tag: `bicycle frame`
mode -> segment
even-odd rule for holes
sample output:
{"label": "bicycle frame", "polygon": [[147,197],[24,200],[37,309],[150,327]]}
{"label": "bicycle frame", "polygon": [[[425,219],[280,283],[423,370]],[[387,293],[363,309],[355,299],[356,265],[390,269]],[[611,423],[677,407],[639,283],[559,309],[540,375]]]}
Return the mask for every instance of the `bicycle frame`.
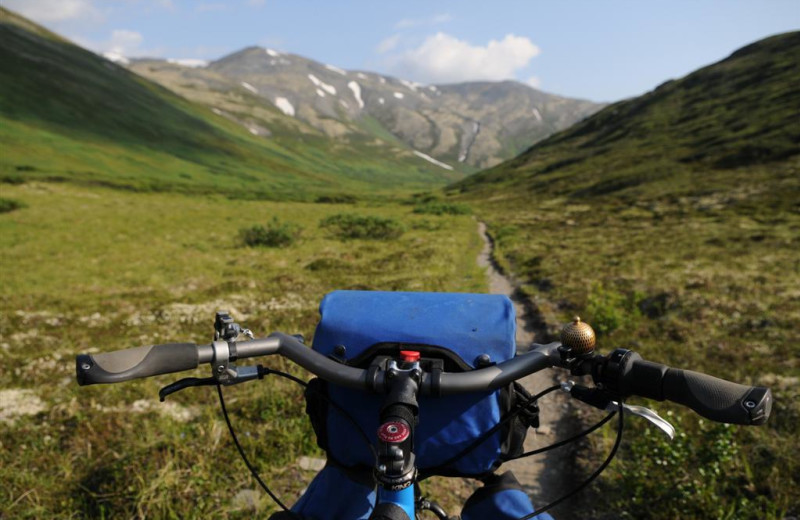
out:
{"label": "bicycle frame", "polygon": [[[378,456],[376,460],[375,474],[378,485],[378,504],[369,519],[410,520],[415,519],[415,505],[414,486],[417,474],[413,449],[415,427],[418,420],[418,407],[416,398],[422,372],[419,365],[418,358],[414,360],[410,352],[403,352],[404,358],[400,365],[392,360],[389,373],[394,374],[389,380],[389,390],[381,414],[378,435]],[[391,504],[396,507],[387,506],[381,504]]]}

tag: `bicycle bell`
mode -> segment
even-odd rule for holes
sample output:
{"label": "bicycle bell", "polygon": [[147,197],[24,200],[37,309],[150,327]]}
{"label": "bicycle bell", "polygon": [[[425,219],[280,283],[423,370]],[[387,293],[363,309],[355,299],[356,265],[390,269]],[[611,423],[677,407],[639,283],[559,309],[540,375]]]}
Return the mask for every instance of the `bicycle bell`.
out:
{"label": "bicycle bell", "polygon": [[561,344],[571,350],[572,353],[579,356],[589,354],[594,351],[596,342],[596,336],[594,331],[590,325],[581,321],[581,317],[575,316],[573,320],[565,325],[561,331]]}

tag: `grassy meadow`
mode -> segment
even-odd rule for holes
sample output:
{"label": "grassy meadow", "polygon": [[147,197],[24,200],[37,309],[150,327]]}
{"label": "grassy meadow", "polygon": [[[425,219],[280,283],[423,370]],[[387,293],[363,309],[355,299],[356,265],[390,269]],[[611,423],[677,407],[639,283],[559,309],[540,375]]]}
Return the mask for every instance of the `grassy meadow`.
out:
{"label": "grassy meadow", "polygon": [[[711,171],[689,191],[649,186],[651,191],[603,197],[554,196],[523,189],[507,190],[494,185],[469,199],[495,239],[497,261],[514,274],[547,323],[556,326],[577,313],[599,333],[598,349],[607,352],[619,347],[630,348],[655,361],[707,373],[738,382],[772,387],[775,399],[772,415],[765,427],[727,427],[706,422],[692,412],[669,403],[648,403],[676,424],[680,435],[671,444],[643,421],[629,418],[621,453],[592,490],[582,495],[582,515],[595,518],[780,518],[797,513],[800,467],[795,449],[800,442],[800,403],[798,393],[800,346],[800,198],[799,161],[731,171]],[[587,473],[599,464],[613,443],[614,433],[610,429],[577,457]]]}
{"label": "grassy meadow", "polygon": [[[799,515],[800,473],[796,448],[800,443],[800,365],[800,118],[800,31],[768,37],[736,51],[726,59],[664,84],[641,96],[610,105],[597,114],[533,146],[517,158],[468,178],[447,189],[454,200],[470,202],[495,238],[497,261],[516,276],[546,322],[554,326],[577,314],[596,327],[602,351],[627,346],[654,360],[740,382],[772,387],[775,399],[772,416],[766,427],[720,427],[667,403],[654,404],[679,424],[679,438],[666,444],[641,421],[628,420],[631,427],[618,458],[591,492],[583,494],[583,516],[602,518],[783,518]],[[613,443],[606,437],[578,456],[588,473]]]}
{"label": "grassy meadow", "polygon": [[[74,356],[81,352],[105,351],[146,344],[178,341],[209,342],[215,310],[226,309],[258,335],[278,330],[311,336],[318,317],[317,306],[322,296],[333,289],[484,291],[486,282],[474,259],[482,245],[471,215],[414,214],[415,205],[391,202],[346,204],[281,203],[163,193],[138,193],[61,183],[0,184],[3,198],[20,204],[0,215],[0,341],[2,416],[0,431],[0,479],[3,483],[1,518],[243,518],[274,510],[270,501],[257,488],[232,445],[218,409],[213,388],[188,389],[159,404],[156,391],[181,376],[164,376],[118,385],[78,387],[74,379]],[[292,503],[314,474],[297,466],[301,455],[320,456],[304,411],[302,391],[292,383],[270,379],[225,390],[234,426],[263,477],[286,502]],[[319,221],[343,214],[394,222],[404,230],[398,239],[343,238]],[[282,248],[244,247],[239,229],[270,224],[274,217],[300,231],[294,243]],[[266,364],[301,373],[279,360],[267,360]],[[446,492],[437,497],[453,504]]]}

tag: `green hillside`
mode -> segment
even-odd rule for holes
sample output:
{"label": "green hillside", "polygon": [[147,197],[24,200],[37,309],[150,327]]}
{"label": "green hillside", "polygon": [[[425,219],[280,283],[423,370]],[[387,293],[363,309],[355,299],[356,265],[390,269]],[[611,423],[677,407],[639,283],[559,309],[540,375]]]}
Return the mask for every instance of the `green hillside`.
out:
{"label": "green hillside", "polygon": [[627,201],[665,194],[690,193],[733,175],[732,169],[784,161],[800,152],[800,31],[772,37],[743,48],[724,60],[679,80],[666,82],[650,93],[609,106],[594,116],[534,146],[516,158],[472,177],[460,184],[462,191],[479,191],[500,186],[518,186],[531,193],[582,199],[610,195]]}
{"label": "green hillside", "polygon": [[452,181],[459,176],[425,163],[406,151],[388,150],[386,146],[367,142],[345,148],[310,128],[308,134],[275,140],[254,135],[232,121],[216,115],[207,108],[188,101],[96,55],[73,45],[4,9],[0,11],[0,143],[5,151],[0,158],[0,175],[93,183],[137,189],[235,193],[241,196],[311,198],[315,193],[382,188],[424,187]]}
{"label": "green hillside", "polygon": [[[581,518],[781,518],[797,515],[800,486],[796,447],[800,442],[800,406],[797,391],[800,374],[800,92],[800,32],[773,36],[737,51],[728,58],[642,96],[612,105],[585,121],[534,146],[515,159],[462,181],[447,190],[451,197],[472,203],[495,239],[497,262],[517,277],[537,312],[553,329],[576,313],[596,327],[602,351],[623,347],[638,349],[647,358],[737,381],[772,386],[776,401],[771,420],[764,428],[728,428],[701,421],[692,413],[666,403],[649,403],[675,423],[681,435],[671,444],[632,419],[620,454],[592,493],[583,495]],[[575,461],[588,472],[611,447],[610,437],[592,443],[594,456]]]}

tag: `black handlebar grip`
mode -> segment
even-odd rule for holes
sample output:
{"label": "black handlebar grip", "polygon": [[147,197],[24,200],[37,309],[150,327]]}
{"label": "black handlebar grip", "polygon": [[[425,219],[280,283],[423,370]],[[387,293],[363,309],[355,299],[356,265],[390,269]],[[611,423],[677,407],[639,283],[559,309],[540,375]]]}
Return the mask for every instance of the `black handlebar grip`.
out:
{"label": "black handlebar grip", "polygon": [[663,398],[687,406],[702,416],[714,421],[733,424],[752,425],[760,425],[766,422],[770,414],[773,401],[770,389],[763,387],[752,387],[727,381],[708,375],[692,371],[670,368],[664,375],[662,384]]}
{"label": "black handlebar grip", "polygon": [[76,370],[77,380],[80,386],[104,383],[115,383],[162,374],[194,369],[199,365],[199,354],[197,345],[190,343],[173,343],[140,347],[105,353],[91,355],[83,354],[76,357]]}

